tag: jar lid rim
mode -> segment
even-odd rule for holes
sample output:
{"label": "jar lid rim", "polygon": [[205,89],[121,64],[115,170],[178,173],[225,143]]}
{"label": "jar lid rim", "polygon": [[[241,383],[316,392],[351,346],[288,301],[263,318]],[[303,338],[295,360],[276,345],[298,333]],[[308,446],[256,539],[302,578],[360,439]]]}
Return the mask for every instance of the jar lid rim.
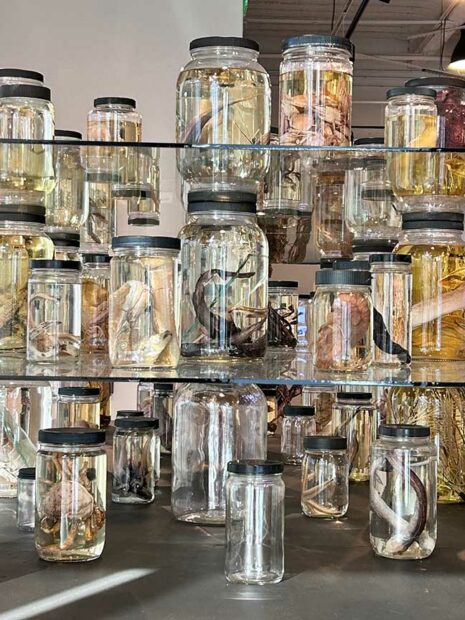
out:
{"label": "jar lid rim", "polygon": [[379,436],[407,438],[414,437],[422,437],[424,438],[429,437],[431,432],[429,427],[420,425],[402,424],[383,424],[385,425],[380,425],[378,430]]}
{"label": "jar lid rim", "polygon": [[259,52],[259,44],[254,40],[248,38],[238,37],[210,36],[208,37],[202,37],[192,40],[189,45],[189,49],[192,50],[205,47],[240,47],[253,50]]}
{"label": "jar lid rim", "polygon": [[40,85],[18,84],[4,84],[0,86],[0,98],[13,98],[17,97],[26,98],[34,98],[49,101],[51,100],[51,92],[50,88]]}
{"label": "jar lid rim", "polygon": [[311,436],[305,436],[303,443],[304,449],[310,449],[342,450],[347,450],[347,441],[346,437],[339,436],[319,435],[313,435]]}
{"label": "jar lid rim", "polygon": [[395,87],[387,90],[386,95],[386,99],[390,99],[394,97],[405,95],[415,95],[427,97],[436,98],[436,92],[434,89],[421,86],[405,86],[401,87]]}
{"label": "jar lid rim", "polygon": [[348,38],[332,35],[326,35],[304,34],[305,35],[293,36],[286,38],[282,41],[282,51],[284,52],[291,48],[304,45],[327,46],[347,51],[353,58],[355,51],[355,46]]}
{"label": "jar lid rim", "polygon": [[161,236],[126,235],[124,236],[113,237],[112,242],[112,248],[117,249],[141,247],[156,249],[163,249],[179,251],[181,248],[181,243],[179,239],[175,237]]}
{"label": "jar lid rim", "polygon": [[344,400],[348,401],[355,400],[367,400],[365,401],[371,400],[373,396],[371,392],[347,392],[341,391],[336,393],[336,400]]}
{"label": "jar lid rim", "polygon": [[55,129],[54,135],[56,139],[57,137],[61,138],[70,138],[80,140],[82,140],[82,133],[74,130]]}
{"label": "jar lid rim", "polygon": [[104,443],[106,433],[104,429],[95,429],[72,427],[65,428],[61,427],[59,428],[39,429],[38,438],[40,443],[56,445],[68,444],[73,445],[95,445]]}
{"label": "jar lid rim", "polygon": [[296,406],[292,405],[286,405],[283,411],[283,415],[287,417],[296,416],[315,416],[316,411],[314,406],[308,406],[300,405]]}
{"label": "jar lid rim", "polygon": [[31,259],[30,262],[30,268],[33,270],[47,269],[54,270],[60,270],[81,271],[82,265],[80,261],[68,260],[46,259]]}
{"label": "jar lid rim", "polygon": [[136,107],[136,100],[132,98],[122,97],[107,96],[105,97],[99,97],[95,99],[93,103],[95,108],[100,105],[111,104],[116,104],[126,105],[131,107],[135,109]]}
{"label": "jar lid rim", "polygon": [[100,396],[100,388],[93,387],[75,386],[67,386],[58,388],[58,395],[69,396]]}
{"label": "jar lid rim", "polygon": [[147,428],[155,429],[159,429],[159,419],[155,418],[151,418],[142,416],[120,416],[115,419],[114,423],[116,428],[127,429]]}
{"label": "jar lid rim", "polygon": [[315,279],[316,285],[328,285],[332,284],[337,285],[370,286],[371,282],[371,272],[366,270],[359,271],[357,270],[331,270],[321,270],[316,272]]}
{"label": "jar lid rim", "polygon": [[432,87],[436,86],[440,88],[443,87],[450,86],[454,87],[465,88],[465,80],[458,77],[453,77],[439,76],[431,77],[413,78],[405,82],[405,87],[414,87],[421,86]]}
{"label": "jar lid rim", "polygon": [[269,280],[268,283],[268,288],[298,288],[299,284],[299,282],[298,281],[286,280]]}
{"label": "jar lid rim", "polygon": [[43,83],[44,81],[44,76],[42,73],[31,70],[20,69],[16,68],[0,68],[0,77],[16,77],[29,79],[33,79],[39,81]]}
{"label": "jar lid rim", "polygon": [[140,410],[130,410],[125,409],[121,410],[118,410],[116,414],[117,419],[119,416],[120,418],[127,417],[137,417],[144,416],[144,412]]}
{"label": "jar lid rim", "polygon": [[34,467],[25,467],[18,470],[17,478],[18,477],[20,479],[24,479],[35,480],[36,476],[36,468]]}
{"label": "jar lid rim", "polygon": [[46,228],[46,233],[53,241],[57,241],[61,242],[59,245],[70,247],[75,247],[79,248],[80,242],[80,234],[78,233],[67,232],[57,231],[48,231]]}
{"label": "jar lid rim", "polygon": [[284,467],[282,462],[270,460],[246,459],[230,461],[227,466],[227,472],[239,475],[256,475],[279,474],[283,473]]}

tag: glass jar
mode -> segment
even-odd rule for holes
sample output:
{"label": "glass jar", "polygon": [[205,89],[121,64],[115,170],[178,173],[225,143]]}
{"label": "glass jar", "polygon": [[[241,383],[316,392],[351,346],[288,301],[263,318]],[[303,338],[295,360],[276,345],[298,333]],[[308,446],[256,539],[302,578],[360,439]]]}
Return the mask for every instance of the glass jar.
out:
{"label": "glass jar", "polygon": [[[397,240],[389,239],[378,239],[362,240],[358,239],[352,245],[352,253],[354,261],[369,261],[371,255],[377,254],[392,253],[397,243]],[[400,234],[396,237],[400,236]]]}
{"label": "glass jar", "polygon": [[370,454],[372,443],[376,440],[378,428],[380,421],[379,412],[372,402],[372,393],[364,392],[338,392],[332,411],[331,430],[331,435],[346,437],[348,454],[349,470],[349,479],[354,482],[364,482],[370,479]]}
{"label": "glass jar", "polygon": [[82,387],[60,387],[58,390],[58,413],[57,426],[62,428],[69,427],[99,428],[100,424],[100,392],[99,388]]}
{"label": "glass jar", "polygon": [[145,416],[154,418],[158,420],[158,436],[160,437],[161,447],[160,449],[162,453],[171,453],[172,443],[173,413],[173,395],[174,385],[171,383],[161,383],[139,382],[138,389],[138,407],[143,411]]}
{"label": "glass jar", "polygon": [[369,271],[327,270],[316,272],[316,291],[313,310],[313,362],[317,370],[352,372],[363,370],[369,367],[372,361],[372,305],[370,288],[371,276]]}
{"label": "glass jar", "polygon": [[256,385],[229,385],[201,384],[186,384],[175,394],[172,463],[172,484],[171,507],[176,519],[188,522],[210,524],[225,524],[225,496],[226,468],[229,461],[236,459],[265,459],[267,449],[267,404],[262,392]]}
{"label": "glass jar", "polygon": [[127,224],[141,226],[152,226],[159,225],[160,221],[160,204],[159,197],[154,189],[149,188],[145,189],[121,187],[123,188],[116,188],[113,192],[113,197],[115,201],[115,209],[118,215],[121,211],[127,218]]}
{"label": "glass jar", "polygon": [[[258,62],[259,48],[257,42],[237,37],[215,37],[198,38],[190,42],[191,59],[182,69],[177,81],[176,142],[191,144],[219,144],[250,145],[269,144],[271,109],[271,88],[270,79],[264,68]],[[266,151],[230,149],[177,149],[178,168],[184,180],[190,183],[193,188],[212,190],[249,190],[255,192],[267,169],[268,158]]]}
{"label": "glass jar", "polygon": [[113,197],[113,193],[117,184],[120,180],[120,176],[115,173],[98,172],[98,173],[87,172],[85,184],[85,195],[88,202],[88,216],[85,222],[81,228],[81,250],[88,252],[107,252],[110,248],[112,239],[116,234],[116,221]]}
{"label": "glass jar", "polygon": [[112,501],[117,503],[136,504],[147,504],[153,502],[155,495],[155,486],[160,476],[160,440],[156,433],[158,426],[158,420],[141,416],[128,417],[119,416],[115,421],[116,429],[113,438],[113,472]]}
{"label": "glass jar", "polygon": [[76,428],[57,429],[45,429],[39,432],[39,445],[36,468],[36,496],[35,547],[40,558],[47,561],[82,562],[97,559],[102,553],[105,540],[106,504],[106,479],[107,473],[104,430]]}
{"label": "glass jar", "polygon": [[276,583],[282,580],[284,573],[284,511],[285,485],[282,478],[283,464],[272,461],[248,460],[239,460],[228,463],[228,477],[226,485],[226,543],[225,574],[228,582],[260,585]]}
{"label": "glass jar", "polygon": [[345,437],[320,435],[305,437],[303,442],[304,454],[302,469],[301,505],[304,514],[309,517],[322,518],[341,518],[347,513],[349,502],[349,464],[347,454],[347,441]]}
{"label": "glass jar", "polygon": [[[67,130],[56,130],[54,135],[57,145],[53,148],[54,154],[54,163],[56,182],[53,191],[46,196],[47,216],[46,214],[47,227],[69,232],[78,231],[87,219],[88,201],[85,195],[85,171],[81,144],[82,136],[79,132]],[[71,144],[62,144],[63,140]]]}
{"label": "glass jar", "polygon": [[386,422],[397,424],[412,424],[428,426],[438,451],[438,467],[437,498],[439,503],[459,503],[464,501],[465,493],[465,451],[463,445],[463,439],[465,435],[465,389],[451,387],[443,388],[399,387],[389,389],[387,397],[387,409]]}
{"label": "glass jar", "polygon": [[352,84],[354,47],[350,41],[341,37],[316,35],[304,35],[285,39],[282,46],[283,58],[280,68],[280,140],[281,144],[301,144],[313,146],[346,146],[351,144]]}
{"label": "glass jar", "polygon": [[44,82],[44,75],[35,71],[11,68],[2,68],[0,71],[0,85],[7,84],[23,84],[37,86],[42,86]]}
{"label": "glass jar", "polygon": [[336,398],[336,387],[329,387],[303,386],[302,391],[302,404],[305,406],[313,406],[315,409],[315,413],[316,433],[319,435],[324,435],[329,433],[331,428],[332,412],[332,408]]}
{"label": "glass jar", "polygon": [[134,236],[123,236],[112,239],[113,255],[110,266],[111,273],[109,319],[109,354],[112,365],[116,367],[158,367],[173,368],[178,364],[179,352],[177,312],[178,292],[178,272],[180,240],[170,237]]}
{"label": "glass jar", "polygon": [[304,438],[316,434],[315,413],[315,408],[312,406],[298,406],[286,405],[283,412],[284,416],[282,424],[281,435],[281,453],[284,464],[297,465],[301,463],[304,455]]}
{"label": "glass jar", "polygon": [[18,471],[17,493],[18,491],[17,504],[16,525],[19,530],[30,532],[34,532],[35,522],[35,485],[36,471],[34,467],[22,468]]}
{"label": "glass jar", "polygon": [[412,256],[412,352],[413,358],[426,358],[440,360],[465,360],[465,344],[463,336],[465,328],[465,304],[462,293],[465,282],[465,243],[463,239],[464,214],[439,212],[437,213],[403,213],[403,233],[396,248],[395,253]]}
{"label": "glass jar", "polygon": [[298,314],[298,310],[299,296],[297,291],[298,287],[298,281],[278,280],[270,280],[268,283],[268,344],[270,347],[289,348],[296,348],[297,344]]}
{"label": "glass jar", "polygon": [[370,483],[370,542],[376,554],[387,558],[404,560],[409,559],[423,559],[432,554],[436,543],[437,531],[436,488],[437,460],[436,448],[430,437],[430,431],[428,427],[409,425],[381,425],[379,431],[379,439],[373,444]]}
{"label": "glass jar", "polygon": [[412,305],[412,278],[411,257],[407,255],[383,254],[375,254],[370,257],[372,276],[372,288],[374,337],[374,364],[386,366],[397,366],[410,363],[412,350],[410,321]]}
{"label": "glass jar", "polygon": [[80,353],[81,335],[81,263],[76,261],[52,260],[31,260],[31,273],[28,283],[27,351],[27,360],[33,362],[76,362]]}
{"label": "glass jar", "polygon": [[297,325],[297,350],[300,351],[306,352],[311,350],[312,313],[313,301],[315,293],[313,292],[307,294],[299,294]]}
{"label": "glass jar", "polygon": [[0,354],[5,355],[22,354],[26,347],[27,289],[29,266],[29,260],[41,258],[48,259],[53,258],[53,243],[44,231],[45,215],[45,210],[43,206],[35,205],[19,206],[7,205],[0,205],[0,302],[2,309],[0,316]]}
{"label": "glass jar", "polygon": [[[33,140],[54,140],[54,108],[50,100],[51,94],[49,89],[43,86],[22,84],[2,84],[0,88],[0,139]],[[26,191],[29,197],[35,201],[42,201],[45,194],[52,191],[55,183],[53,161],[53,149],[51,145],[18,143],[8,144],[0,144],[0,190],[4,193]]]}
{"label": "glass jar", "polygon": [[268,246],[265,236],[258,226],[256,219],[256,196],[250,193],[229,191],[219,192],[196,191],[189,193],[188,221],[179,234],[182,245],[181,263],[182,269],[181,338],[181,354],[185,357],[209,358],[215,360],[230,360],[236,357],[256,358],[264,356],[266,348],[267,302]]}
{"label": "glass jar", "polygon": [[261,387],[262,391],[266,399],[268,412],[267,421],[268,436],[274,436],[277,430],[279,416],[278,407],[277,391],[276,387]]}
{"label": "glass jar", "polygon": [[82,255],[83,266],[82,277],[82,342],[81,349],[83,353],[98,354],[108,354],[108,342],[109,336],[108,329],[110,274],[110,257],[106,254],[87,253]]}
{"label": "glass jar", "polygon": [[80,246],[80,237],[79,233],[56,231],[47,228],[47,234],[52,239],[54,246],[54,258],[57,260],[62,260],[81,261]]}

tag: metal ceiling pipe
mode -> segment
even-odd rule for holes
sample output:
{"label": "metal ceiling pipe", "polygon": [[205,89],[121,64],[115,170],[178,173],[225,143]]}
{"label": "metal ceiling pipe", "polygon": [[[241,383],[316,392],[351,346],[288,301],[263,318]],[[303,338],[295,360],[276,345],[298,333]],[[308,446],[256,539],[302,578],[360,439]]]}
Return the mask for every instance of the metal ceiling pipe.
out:
{"label": "metal ceiling pipe", "polygon": [[[371,0],[362,0],[354,16],[350,25],[345,34],[345,38],[350,39],[357,26],[365,11],[370,1]],[[379,0],[389,5],[390,0]]]}

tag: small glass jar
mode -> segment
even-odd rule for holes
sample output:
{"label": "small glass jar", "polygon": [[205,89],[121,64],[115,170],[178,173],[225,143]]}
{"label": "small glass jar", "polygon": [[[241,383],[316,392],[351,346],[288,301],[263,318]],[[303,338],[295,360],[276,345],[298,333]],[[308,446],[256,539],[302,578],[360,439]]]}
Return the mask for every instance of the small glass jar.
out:
{"label": "small glass jar", "polygon": [[222,525],[225,521],[225,496],[226,468],[229,461],[236,459],[265,459],[267,449],[267,405],[262,391],[255,385],[230,385],[200,384],[186,384],[175,394],[172,463],[172,485],[171,506],[175,518],[185,522]]}
{"label": "small glass jar", "polygon": [[81,261],[80,246],[80,234],[78,233],[57,231],[47,228],[47,233],[52,240],[54,245],[54,258],[57,260],[62,260]]}
{"label": "small glass jar", "polygon": [[354,46],[350,41],[341,37],[316,35],[304,35],[285,39],[282,46],[283,58],[280,69],[280,143],[285,144],[301,144],[313,146],[346,146],[351,144],[352,83]]}
{"label": "small glass jar", "polygon": [[[0,138],[22,140],[54,140],[54,108],[50,100],[51,94],[49,89],[41,85],[15,84],[2,84],[0,88]],[[40,203],[46,194],[53,189],[55,183],[53,161],[53,149],[52,145],[18,143],[8,144],[0,144],[0,190],[4,193],[26,191],[31,199]]]}
{"label": "small glass jar", "polygon": [[116,367],[156,367],[175,368],[178,362],[179,352],[177,312],[178,292],[178,272],[180,240],[170,237],[134,236],[114,237],[112,244],[113,254],[111,265],[109,324],[109,354],[112,365]]}
{"label": "small glass jar", "polygon": [[331,432],[332,408],[336,398],[336,387],[327,387],[303,386],[302,391],[302,404],[305,406],[313,406],[315,410],[316,433],[319,435],[325,435]]}
{"label": "small glass jar", "polygon": [[351,256],[351,244],[354,237],[347,224],[344,201],[345,193],[345,173],[348,163],[341,161],[325,161],[316,167],[315,180],[315,194],[314,198],[315,208],[316,232],[315,243],[322,257],[338,259]]}
{"label": "small glass jar", "polygon": [[18,471],[17,494],[17,508],[16,523],[19,530],[30,532],[34,532],[35,522],[35,485],[36,471],[34,467],[22,468]]}
{"label": "small glass jar", "polygon": [[49,237],[44,233],[45,211],[44,206],[34,205],[0,205],[0,293],[2,308],[0,315],[0,354],[5,355],[20,355],[26,350],[27,288],[30,259],[51,259],[53,255],[53,244]]}
{"label": "small glass jar", "polygon": [[373,403],[372,393],[364,392],[338,392],[332,409],[331,434],[335,436],[347,437],[347,444],[349,467],[349,479],[353,482],[364,482],[370,479],[370,454],[372,443],[376,440],[380,417],[379,412]]}
{"label": "small glass jar", "polygon": [[40,558],[49,561],[74,562],[84,562],[96,559],[102,554],[105,540],[106,504],[106,483],[107,471],[105,445],[105,431],[97,429],[69,428],[63,429],[58,428],[39,431],[39,445],[36,468],[36,496],[35,547]]}
{"label": "small glass jar", "polygon": [[81,228],[81,251],[101,253],[110,249],[112,239],[116,234],[116,220],[113,196],[115,188],[122,178],[117,173],[99,172],[87,172],[85,179],[85,196],[88,201],[88,216],[85,222]]}
{"label": "small glass jar", "polygon": [[[182,69],[177,82],[176,139],[177,143],[198,144],[221,144],[250,145],[269,144],[271,109],[271,88],[270,79],[264,68],[258,62],[259,48],[257,42],[237,37],[206,37],[190,41],[191,60]],[[179,149],[177,153],[179,170],[184,180],[190,183],[192,188],[211,190],[243,190],[256,192],[267,168],[267,156],[266,151],[230,149]]]}
{"label": "small glass jar", "polygon": [[315,413],[315,408],[312,406],[298,406],[286,405],[283,412],[284,416],[282,423],[281,436],[281,453],[284,464],[288,464],[297,465],[301,463],[304,455],[304,438],[316,434]]}
{"label": "small glass jar", "polygon": [[117,221],[120,211],[127,219],[127,224],[139,226],[155,226],[160,224],[160,200],[154,189],[149,188],[145,189],[126,187],[116,188],[113,192],[113,197],[115,201],[115,209],[117,213]]}
{"label": "small glass jar", "polygon": [[382,425],[379,429],[379,439],[373,444],[370,483],[370,542],[376,554],[387,558],[404,560],[409,559],[423,559],[431,555],[436,545],[437,531],[436,487],[437,465],[437,452],[428,427],[411,425]]}
{"label": "small glass jar", "polygon": [[145,416],[154,418],[158,420],[158,434],[161,444],[161,453],[171,453],[172,445],[173,413],[173,395],[174,385],[170,383],[139,382],[138,387],[138,407],[143,411]]}
{"label": "small glass jar", "polygon": [[81,263],[76,261],[50,260],[31,260],[31,273],[28,283],[27,351],[27,360],[33,362],[53,363],[58,362],[77,362],[80,351],[81,335]]}
{"label": "small glass jar", "polygon": [[392,253],[397,243],[397,240],[391,239],[374,239],[364,240],[358,239],[352,245],[352,253],[354,261],[369,261],[372,254],[377,254]]}
{"label": "small glass jar", "polygon": [[313,312],[313,362],[316,370],[354,372],[368,368],[372,361],[372,305],[370,288],[371,276],[369,271],[327,270],[316,272],[316,291]]}
{"label": "small glass jar", "polygon": [[87,253],[82,255],[83,266],[82,277],[82,328],[81,332],[82,338],[81,350],[85,353],[96,354],[108,354],[109,324],[108,326],[109,304],[110,274],[110,258],[107,254]]}
{"label": "small glass jar", "polygon": [[226,542],[225,575],[228,582],[261,585],[277,583],[282,580],[284,573],[284,511],[285,485],[282,478],[283,466],[280,462],[253,460],[239,460],[228,463],[228,478],[226,484]]}
{"label": "small glass jar", "polygon": [[395,250],[397,254],[410,255],[412,259],[412,352],[413,358],[424,358],[440,360],[465,360],[465,346],[463,335],[465,328],[465,303],[463,299],[462,290],[465,283],[465,243],[463,239],[464,221],[464,214],[439,212],[435,213],[403,213],[403,233]]}
{"label": "small glass jar", "polygon": [[12,68],[2,68],[0,71],[0,85],[9,84],[23,84],[37,86],[42,86],[44,82],[44,75],[35,71]]}
{"label": "small glass jar", "polygon": [[[88,201],[85,195],[85,165],[83,161],[83,153],[80,143],[82,136],[79,132],[67,130],[55,130],[54,138],[57,144],[54,148],[54,163],[56,182],[53,191],[46,196],[47,216],[46,214],[47,228],[70,232],[78,231],[85,222],[88,215]],[[63,140],[72,144],[62,144]]]}
{"label": "small glass jar", "polygon": [[155,487],[160,475],[160,440],[157,434],[158,420],[141,415],[132,417],[124,416],[118,416],[114,423],[116,428],[113,438],[113,474],[112,501],[117,503],[136,504],[147,504],[153,502],[155,495]]}
{"label": "small glass jar", "polygon": [[277,430],[278,424],[279,415],[278,406],[277,391],[276,387],[261,387],[262,391],[266,399],[267,405],[268,415],[267,420],[268,436],[274,436]]}
{"label": "small glass jar", "polygon": [[219,192],[196,191],[189,193],[188,221],[179,234],[182,246],[181,354],[185,357],[208,358],[214,360],[231,360],[235,358],[255,358],[264,356],[266,348],[268,249],[265,236],[258,226],[256,218],[256,196],[250,193],[229,191]]}
{"label": "small glass jar", "polygon": [[386,366],[397,366],[410,363],[412,350],[411,335],[412,281],[411,256],[407,255],[383,254],[377,254],[370,257],[372,276],[373,321],[374,325],[374,364]]}
{"label": "small glass jar", "polygon": [[347,513],[349,502],[349,464],[347,454],[347,442],[346,437],[317,435],[304,438],[304,456],[302,468],[301,505],[304,514],[309,517],[318,518],[341,518]]}
{"label": "small glass jar", "polygon": [[57,426],[62,428],[69,427],[99,428],[100,424],[100,389],[87,387],[61,387],[58,389],[57,418]]}
{"label": "small glass jar", "polygon": [[312,315],[313,301],[315,293],[312,292],[308,294],[299,294],[298,312],[297,321],[297,351],[307,352],[311,350]]}
{"label": "small glass jar", "polygon": [[268,281],[268,345],[271,347],[295,349],[297,345],[298,313],[299,296],[297,291],[298,287],[298,281],[273,280]]}

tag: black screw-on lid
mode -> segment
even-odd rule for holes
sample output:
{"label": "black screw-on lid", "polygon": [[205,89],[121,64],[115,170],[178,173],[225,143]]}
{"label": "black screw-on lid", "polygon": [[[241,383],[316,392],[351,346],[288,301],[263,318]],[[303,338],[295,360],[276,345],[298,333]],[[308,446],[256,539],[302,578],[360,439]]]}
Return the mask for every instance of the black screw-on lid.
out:
{"label": "black screw-on lid", "polygon": [[316,273],[315,279],[316,285],[327,285],[331,284],[344,285],[350,285],[369,286],[371,282],[371,275],[370,271],[333,270],[323,270]]}
{"label": "black screw-on lid", "polygon": [[165,383],[160,382],[156,383],[152,383],[153,389],[157,391],[173,392],[174,388],[174,384],[172,383]]}
{"label": "black screw-on lid", "polygon": [[320,269],[332,269],[334,264],[335,263],[337,259],[322,258],[321,260],[320,258]]}
{"label": "black screw-on lid", "polygon": [[306,300],[313,299],[315,292],[313,291],[307,294],[299,294],[299,300],[301,299]]}
{"label": "black screw-on lid", "polygon": [[153,190],[149,190],[134,188],[128,188],[123,187],[119,188],[115,188],[113,191],[113,197],[120,198],[138,198],[143,199],[148,198],[152,198],[154,193]]}
{"label": "black screw-on lid", "polygon": [[51,100],[51,92],[49,88],[37,85],[19,84],[4,84],[0,86],[0,98],[22,97],[25,98],[34,98],[49,101]]}
{"label": "black screw-on lid", "polygon": [[277,391],[276,387],[267,387],[264,386],[260,387],[261,391],[263,392],[265,396],[276,396],[277,392]]}
{"label": "black screw-on lid", "polygon": [[116,428],[127,429],[158,429],[159,425],[159,419],[138,416],[130,417],[126,417],[122,416],[116,418],[114,423]]}
{"label": "black screw-on lid", "polygon": [[38,436],[39,442],[55,445],[69,444],[76,445],[93,445],[100,444],[105,442],[105,429],[92,429],[77,427],[70,427],[68,428],[56,428],[39,430]]}
{"label": "black screw-on lid", "polygon": [[114,104],[119,105],[117,104],[126,105],[136,109],[136,102],[133,98],[117,97],[102,97],[94,99],[94,106],[96,107],[101,105],[110,104]]}
{"label": "black screw-on lid", "polygon": [[46,220],[46,211],[45,206],[32,204],[31,205],[15,204],[5,204],[0,206],[0,221],[22,222],[44,224]]}
{"label": "black screw-on lid", "polygon": [[311,416],[315,415],[315,406],[301,406],[285,405],[283,412],[284,416]]}
{"label": "black screw-on lid", "polygon": [[372,399],[372,392],[344,392],[340,391],[342,392],[337,392],[337,400],[342,401],[358,401],[362,400],[364,401],[368,401]]}
{"label": "black screw-on lid", "polygon": [[128,235],[130,236],[124,236],[114,237],[112,240],[112,249],[142,247],[146,248],[161,249],[174,250],[179,251],[181,247],[181,243],[179,239],[174,237],[154,236]]}
{"label": "black screw-on lid", "polygon": [[299,284],[297,281],[283,280],[270,280],[268,283],[268,287],[271,288],[298,288]]}
{"label": "black screw-on lid", "polygon": [[406,438],[415,437],[430,437],[430,428],[425,426],[404,424],[395,425],[390,423],[389,425],[380,425],[378,432],[379,436]]}
{"label": "black screw-on lid", "polygon": [[143,217],[135,216],[130,214],[128,218],[128,224],[134,226],[155,226],[159,225],[160,221],[159,217],[155,214],[151,217]]}
{"label": "black screw-on lid", "polygon": [[6,77],[21,78],[39,81],[44,83],[44,75],[41,73],[35,71],[27,70],[12,68],[0,68],[0,77]]}
{"label": "black screw-on lid", "polygon": [[20,479],[24,479],[35,480],[36,476],[36,468],[34,467],[27,467],[19,469],[17,477]]}
{"label": "black screw-on lid", "polygon": [[389,89],[386,93],[386,99],[404,95],[415,95],[436,98],[436,92],[434,89],[418,86],[406,86],[404,87],[397,87]]}
{"label": "black screw-on lid", "polygon": [[429,87],[434,89],[434,87],[442,88],[447,87],[460,88],[465,89],[465,80],[458,77],[445,77],[437,75],[436,77],[429,77],[417,78],[411,79],[405,82],[405,87]]}
{"label": "black screw-on lid", "polygon": [[79,248],[80,242],[80,233],[75,233],[56,231],[50,231],[52,232],[47,232],[48,236],[52,239],[55,245],[63,246],[68,247],[74,247]]}
{"label": "black screw-on lid", "polygon": [[463,230],[464,226],[464,213],[434,212],[411,212],[411,213],[402,213],[402,230],[423,229],[429,228],[438,229]]}
{"label": "black screw-on lid", "polygon": [[353,145],[354,146],[367,146],[371,145],[376,146],[384,146],[384,138],[382,137],[364,137],[366,138],[361,138],[354,140]]}
{"label": "black screw-on lid", "polygon": [[46,269],[59,270],[63,269],[68,270],[81,271],[82,265],[80,261],[63,260],[49,259],[34,259],[30,261],[30,267],[32,270],[39,269]]}
{"label": "black screw-on lid", "polygon": [[227,466],[227,470],[228,472],[240,475],[257,475],[278,474],[283,473],[284,467],[281,462],[268,460],[262,460],[244,459],[240,460],[230,461]]}
{"label": "black screw-on lid", "polygon": [[256,213],[256,194],[251,192],[233,191],[219,191],[198,190],[189,192],[188,197],[188,212],[191,213],[211,211],[226,211],[240,213]]}
{"label": "black screw-on lid", "polygon": [[189,49],[191,50],[206,47],[240,47],[257,51],[259,51],[259,44],[255,41],[247,38],[237,37],[232,37],[212,36],[210,37],[204,37],[195,39],[190,42]]}
{"label": "black screw-on lid", "polygon": [[380,201],[387,200],[391,201],[395,198],[393,192],[389,189],[365,189],[361,191],[361,199],[366,200]]}
{"label": "black screw-on lid", "polygon": [[410,264],[412,261],[412,257],[409,255],[404,255],[388,253],[383,254],[374,254],[370,256],[370,263],[403,263]]}
{"label": "black screw-on lid", "polygon": [[313,450],[347,450],[347,440],[345,437],[316,435],[317,436],[308,436],[304,437],[303,443],[304,449]]}
{"label": "black screw-on lid", "polygon": [[58,395],[69,396],[100,396],[100,388],[85,387],[75,386],[69,387],[60,387],[58,390]]}
{"label": "black screw-on lid", "polygon": [[99,263],[110,263],[111,259],[111,257],[107,254],[92,253],[88,253],[86,254],[82,254],[82,259],[83,263],[88,264],[88,263],[92,264]]}
{"label": "black screw-on lid", "polygon": [[336,260],[333,265],[333,269],[338,270],[358,270],[365,271],[370,269],[370,265],[369,261],[355,260]]}
{"label": "black screw-on lid", "polygon": [[328,35],[316,35],[306,34],[308,35],[294,36],[287,38],[282,41],[282,50],[283,52],[290,48],[306,45],[325,46],[341,49],[348,51],[353,58],[355,49],[353,44],[350,40],[343,37]]}
{"label": "black screw-on lid", "polygon": [[72,130],[64,130],[56,129],[54,133],[55,138],[68,138],[82,140],[82,133]]}
{"label": "black screw-on lid", "polygon": [[135,410],[119,410],[116,415],[117,419],[119,417],[139,417],[144,416],[144,412],[143,411]]}
{"label": "black screw-on lid", "polygon": [[379,239],[377,240],[361,240],[357,241],[352,244],[352,249],[353,253],[369,253],[374,252],[387,253],[393,250],[397,243],[397,240],[385,239]]}

